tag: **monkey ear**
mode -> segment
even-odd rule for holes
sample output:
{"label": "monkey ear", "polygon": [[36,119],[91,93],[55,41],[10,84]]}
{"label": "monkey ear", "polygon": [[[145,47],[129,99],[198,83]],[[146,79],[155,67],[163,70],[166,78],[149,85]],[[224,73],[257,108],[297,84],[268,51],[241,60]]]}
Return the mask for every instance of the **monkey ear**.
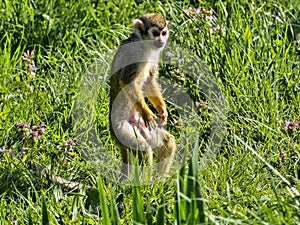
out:
{"label": "monkey ear", "polygon": [[134,19],[133,22],[134,27],[140,31],[142,33],[146,32],[145,31],[145,26],[142,20],[138,19]]}

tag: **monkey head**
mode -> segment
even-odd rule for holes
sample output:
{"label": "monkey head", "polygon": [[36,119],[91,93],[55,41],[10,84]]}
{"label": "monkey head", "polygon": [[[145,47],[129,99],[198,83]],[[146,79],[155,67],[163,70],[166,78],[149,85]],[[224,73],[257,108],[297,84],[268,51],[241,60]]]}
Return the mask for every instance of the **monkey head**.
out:
{"label": "monkey head", "polygon": [[149,13],[151,14],[146,14],[142,15],[137,19],[133,20],[134,27],[135,29],[135,33],[139,36],[141,40],[153,40],[153,46],[160,49],[164,47],[166,43],[169,36],[168,23],[168,22],[164,17],[159,14],[155,13]]}

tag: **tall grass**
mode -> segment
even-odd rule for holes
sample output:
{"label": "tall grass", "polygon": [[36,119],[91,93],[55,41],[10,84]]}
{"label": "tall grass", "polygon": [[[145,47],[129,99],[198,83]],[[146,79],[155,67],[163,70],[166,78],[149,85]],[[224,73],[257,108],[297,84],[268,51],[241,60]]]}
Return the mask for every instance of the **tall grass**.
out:
{"label": "tall grass", "polygon": [[[299,127],[285,129],[285,120],[298,121],[300,112],[299,21],[300,5],[298,1],[205,1],[125,1],[113,2],[100,0],[96,1],[31,1],[0,0],[0,200],[0,224],[296,224],[300,223],[299,212],[299,158]],[[167,181],[143,186],[131,186],[114,183],[107,179],[107,174],[94,170],[97,163],[91,164],[82,151],[86,146],[80,145],[77,130],[79,122],[88,127],[102,145],[107,154],[118,160],[118,152],[110,138],[108,121],[109,85],[105,82],[109,72],[109,59],[116,47],[131,31],[131,20],[141,14],[154,11],[163,14],[170,22],[170,42],[190,51],[191,55],[199,57],[207,65],[224,97],[223,110],[226,114],[226,121],[220,132],[225,134],[217,155],[208,160],[201,158],[207,154],[213,124],[212,101],[197,108],[199,130],[192,134],[195,143],[186,142],[180,134],[194,130],[183,126],[188,121],[181,121],[174,104],[168,101],[169,115],[168,128],[177,138],[177,145],[182,148],[193,146],[192,157]],[[183,88],[194,102],[204,103],[207,97],[203,91],[197,89],[197,85],[186,70],[182,78],[181,69],[169,65],[161,65],[160,75]],[[80,88],[84,84],[87,89],[93,84],[93,80],[83,80],[90,77],[95,78],[99,87],[97,96],[89,100],[93,104],[93,117],[75,121],[73,109],[90,105],[78,104],[78,96],[84,93]],[[36,138],[15,125],[21,121],[30,125],[30,129],[44,122],[46,131]],[[37,69],[34,76],[21,58],[25,50],[34,50],[33,60]],[[53,175],[78,183],[80,187],[52,181]],[[201,10],[198,15],[194,10],[198,6]]]}

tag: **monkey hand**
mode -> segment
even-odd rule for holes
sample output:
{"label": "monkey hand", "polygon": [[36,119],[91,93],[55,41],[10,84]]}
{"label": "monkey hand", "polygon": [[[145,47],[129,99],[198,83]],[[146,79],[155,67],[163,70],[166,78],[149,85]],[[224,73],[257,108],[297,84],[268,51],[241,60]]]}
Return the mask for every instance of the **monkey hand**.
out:
{"label": "monkey hand", "polygon": [[166,124],[168,115],[166,108],[160,106],[159,105],[156,109],[160,116],[160,120],[158,126],[160,128],[164,125]]}
{"label": "monkey hand", "polygon": [[154,113],[150,110],[145,110],[141,112],[141,116],[145,124],[145,128],[146,127],[150,128],[148,129],[151,130],[151,126],[153,125],[152,123],[156,117]]}

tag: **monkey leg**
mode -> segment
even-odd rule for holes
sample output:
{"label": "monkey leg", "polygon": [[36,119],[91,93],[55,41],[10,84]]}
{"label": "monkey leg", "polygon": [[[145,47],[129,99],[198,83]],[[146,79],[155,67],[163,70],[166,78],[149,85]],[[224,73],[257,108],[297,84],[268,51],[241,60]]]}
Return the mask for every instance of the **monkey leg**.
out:
{"label": "monkey leg", "polygon": [[164,145],[159,148],[158,151],[158,170],[159,174],[164,175],[168,174],[170,170],[173,160],[176,149],[175,138],[171,135],[169,134],[165,136]]}
{"label": "monkey leg", "polygon": [[153,162],[153,154],[151,146],[147,142],[145,138],[141,133],[139,129],[131,124],[127,121],[121,121],[114,129],[114,134],[117,138],[121,153],[123,162],[121,169],[122,176],[130,177],[132,168],[137,165],[145,166],[145,170],[149,166],[151,166]]}
{"label": "monkey leg", "polygon": [[121,146],[120,145],[120,150],[122,157],[122,161],[121,170],[120,179],[123,180],[129,178],[130,172],[130,163],[129,165],[130,157],[130,152],[128,148]]}
{"label": "monkey leg", "polygon": [[[144,180],[149,180],[151,176],[152,172],[152,149],[149,150],[151,150],[151,154],[148,153],[150,152],[144,151],[134,150],[126,148],[123,148],[123,150],[121,150],[122,156],[122,164],[120,170],[121,168],[120,180],[124,180],[130,178],[134,175],[135,176],[137,175],[138,179],[142,178]],[[140,176],[143,175],[142,177]]]}
{"label": "monkey leg", "polygon": [[172,163],[176,149],[176,145],[174,136],[172,135],[164,129],[160,128],[157,128],[153,134],[151,138],[152,138],[152,143],[153,149],[156,149],[157,153],[157,160],[158,166],[157,168],[159,175],[166,175],[169,173]]}

